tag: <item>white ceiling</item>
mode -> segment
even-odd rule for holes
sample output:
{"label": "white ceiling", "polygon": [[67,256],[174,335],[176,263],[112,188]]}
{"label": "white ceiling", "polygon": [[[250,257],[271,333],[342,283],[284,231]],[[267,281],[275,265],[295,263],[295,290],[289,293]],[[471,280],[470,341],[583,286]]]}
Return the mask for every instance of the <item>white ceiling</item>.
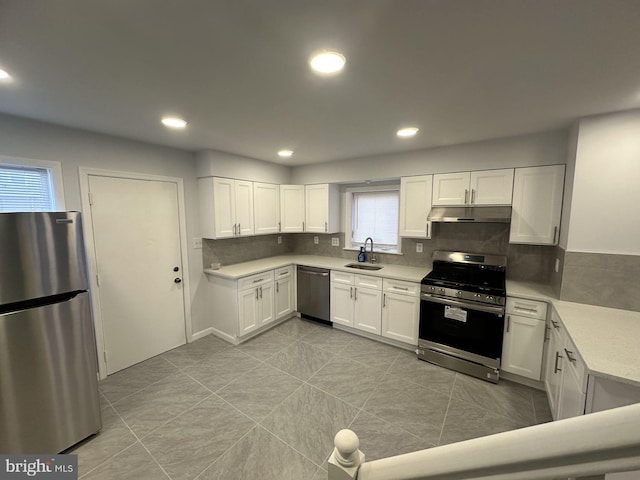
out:
{"label": "white ceiling", "polygon": [[[453,144],[565,127],[577,118],[592,114],[640,107],[640,0],[144,0],[0,0],[0,65],[15,77],[11,84],[0,85],[0,112],[191,150],[214,149],[288,165],[296,165]],[[309,53],[321,48],[338,49],[348,58],[344,73],[332,78],[319,78],[307,68]],[[170,131],[158,123],[161,115],[180,114],[190,123],[186,131]],[[421,132],[413,139],[399,140],[394,133],[402,125],[417,125]],[[291,159],[279,160],[275,151],[286,147],[296,151]]]}

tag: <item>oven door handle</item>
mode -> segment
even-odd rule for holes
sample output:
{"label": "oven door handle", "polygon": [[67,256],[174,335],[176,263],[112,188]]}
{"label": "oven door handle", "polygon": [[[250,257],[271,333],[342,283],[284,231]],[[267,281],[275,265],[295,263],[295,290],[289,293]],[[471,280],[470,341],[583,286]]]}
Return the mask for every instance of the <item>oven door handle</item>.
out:
{"label": "oven door handle", "polygon": [[499,306],[483,305],[476,304],[447,298],[443,298],[426,293],[421,293],[421,299],[426,301],[430,301],[436,303],[453,306],[457,306],[473,310],[481,311],[500,315],[504,315],[504,308]]}

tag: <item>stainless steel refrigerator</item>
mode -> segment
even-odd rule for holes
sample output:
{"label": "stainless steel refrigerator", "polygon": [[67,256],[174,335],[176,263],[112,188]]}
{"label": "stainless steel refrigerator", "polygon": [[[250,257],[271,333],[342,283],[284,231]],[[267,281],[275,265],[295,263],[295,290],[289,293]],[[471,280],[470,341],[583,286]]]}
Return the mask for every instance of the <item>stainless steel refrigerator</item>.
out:
{"label": "stainless steel refrigerator", "polygon": [[56,454],[62,451],[101,429],[101,421],[97,382],[97,361],[94,331],[89,299],[87,273],[80,212],[32,213],[0,213],[0,453]]}

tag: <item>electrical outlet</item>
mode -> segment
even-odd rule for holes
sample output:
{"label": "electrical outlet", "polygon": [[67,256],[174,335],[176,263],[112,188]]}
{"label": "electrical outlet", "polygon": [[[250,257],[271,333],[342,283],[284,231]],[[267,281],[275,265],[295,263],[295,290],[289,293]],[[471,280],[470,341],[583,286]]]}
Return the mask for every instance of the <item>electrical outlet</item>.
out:
{"label": "electrical outlet", "polygon": [[416,252],[418,253],[422,253],[423,251],[423,243],[416,243]]}
{"label": "electrical outlet", "polygon": [[277,236],[277,244],[282,244],[282,238],[281,236]]}
{"label": "electrical outlet", "polygon": [[192,243],[193,249],[202,249],[203,247],[203,241],[201,237],[194,237],[192,241],[194,242]]}
{"label": "electrical outlet", "polygon": [[319,244],[319,238],[318,236],[314,236],[313,239],[314,244],[317,244],[315,245]]}
{"label": "electrical outlet", "polygon": [[332,243],[332,246],[339,246],[339,238],[335,237],[331,239]]}

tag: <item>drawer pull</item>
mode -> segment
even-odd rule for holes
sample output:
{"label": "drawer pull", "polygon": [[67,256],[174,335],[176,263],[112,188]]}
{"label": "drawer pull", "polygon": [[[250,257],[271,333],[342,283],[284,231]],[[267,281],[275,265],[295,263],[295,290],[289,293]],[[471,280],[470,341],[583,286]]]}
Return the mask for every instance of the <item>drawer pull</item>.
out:
{"label": "drawer pull", "polygon": [[253,283],[257,283],[263,281],[263,278],[259,278],[261,279],[257,279],[253,280]]}
{"label": "drawer pull", "polygon": [[386,294],[387,293],[383,294],[383,308],[386,307]]}
{"label": "drawer pull", "polygon": [[394,286],[391,288],[404,291],[408,291],[408,287],[404,287]]}
{"label": "drawer pull", "polygon": [[521,311],[535,314],[538,313],[537,309],[535,308],[528,308],[517,306],[515,306],[514,309],[517,310]]}
{"label": "drawer pull", "polygon": [[280,272],[279,274],[280,276],[285,275],[289,273],[288,271],[283,271],[285,272]]}
{"label": "drawer pull", "polygon": [[507,315],[507,319],[506,332],[509,333],[510,329],[510,315]]}
{"label": "drawer pull", "polygon": [[573,356],[573,352],[569,351],[565,348],[564,349],[568,360],[573,363],[576,363],[577,359]]}

